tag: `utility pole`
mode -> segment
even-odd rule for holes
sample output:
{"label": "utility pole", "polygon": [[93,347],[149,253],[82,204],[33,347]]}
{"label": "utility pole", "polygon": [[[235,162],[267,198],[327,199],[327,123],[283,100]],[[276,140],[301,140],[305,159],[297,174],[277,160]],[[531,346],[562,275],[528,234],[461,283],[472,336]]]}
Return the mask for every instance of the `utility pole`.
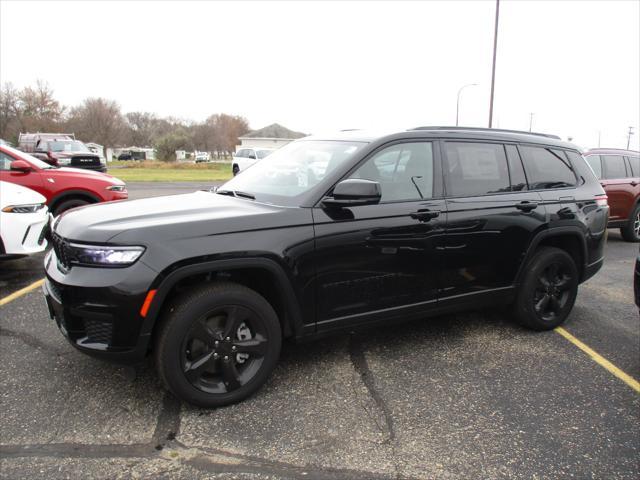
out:
{"label": "utility pole", "polygon": [[533,131],[532,130],[532,122],[534,114],[534,112],[532,112],[528,115],[530,115],[529,132]]}
{"label": "utility pole", "polygon": [[627,150],[629,149],[630,145],[630,139],[633,134],[634,134],[632,126],[629,126],[627,145]]}
{"label": "utility pole", "polygon": [[458,91],[457,95],[456,112],[456,126],[460,125],[459,124],[459,111],[460,95],[464,88],[471,86],[478,86],[476,85],[478,84],[475,83],[471,84],[467,84],[462,86]]}
{"label": "utility pole", "polygon": [[489,128],[492,128],[494,97],[495,75],[496,61],[497,43],[498,35],[499,13],[499,1],[501,0],[496,0],[495,20],[494,33],[493,61],[492,68],[492,75],[491,86],[490,99],[489,122]]}
{"label": "utility pole", "polygon": [[598,134],[598,148],[602,147],[601,146],[601,132],[599,129]]}

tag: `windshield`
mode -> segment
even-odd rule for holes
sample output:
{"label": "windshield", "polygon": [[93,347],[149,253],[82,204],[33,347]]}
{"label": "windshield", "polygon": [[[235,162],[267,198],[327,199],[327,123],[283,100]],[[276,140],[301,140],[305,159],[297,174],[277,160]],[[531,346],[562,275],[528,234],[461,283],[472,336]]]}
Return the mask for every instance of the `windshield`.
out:
{"label": "windshield", "polygon": [[291,205],[297,205],[297,199],[314,187],[328,174],[345,162],[357,151],[363,147],[366,143],[354,142],[307,140],[301,140],[289,144],[271,153],[268,161],[258,162],[238,175],[220,187],[220,191],[238,191],[254,196],[256,200],[268,203]]}
{"label": "windshield", "polygon": [[48,151],[59,152],[91,152],[82,142],[78,141],[49,141],[46,148]]}
{"label": "windshield", "polygon": [[17,159],[22,159],[27,161],[37,168],[42,169],[50,169],[57,168],[46,163],[33,156],[21,151],[7,145],[4,145],[3,148],[4,149]]}
{"label": "windshield", "polygon": [[256,153],[258,159],[260,159],[264,158],[273,152],[273,150],[257,150]]}

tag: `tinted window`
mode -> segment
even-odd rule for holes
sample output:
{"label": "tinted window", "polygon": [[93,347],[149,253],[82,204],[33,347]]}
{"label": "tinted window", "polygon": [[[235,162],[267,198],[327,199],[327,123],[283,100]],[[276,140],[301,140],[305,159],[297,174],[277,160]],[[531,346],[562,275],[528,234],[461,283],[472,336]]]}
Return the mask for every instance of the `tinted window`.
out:
{"label": "tinted window", "polygon": [[511,182],[511,187],[512,191],[518,191],[527,190],[527,183],[524,171],[520,157],[516,147],[513,145],[505,145]]}
{"label": "tinted window", "polygon": [[529,182],[529,186],[531,190],[568,187],[576,185],[576,179],[571,166],[567,158],[562,151],[548,149],[541,147],[521,146],[520,150],[523,156],[525,169]]}
{"label": "tinted window", "polygon": [[638,156],[629,156],[627,158],[631,167],[632,171],[632,176],[635,177],[640,177],[640,157]]}
{"label": "tinted window", "polygon": [[445,148],[448,169],[449,187],[448,194],[452,196],[471,196],[510,191],[509,175],[506,157],[503,145],[497,144],[467,143],[447,142]]}
{"label": "tinted window", "polygon": [[626,178],[627,174],[625,165],[623,157],[618,155],[602,155],[606,176],[607,179],[611,179]]}
{"label": "tinted window", "polygon": [[590,166],[598,179],[602,179],[602,169],[601,160],[599,155],[587,155],[589,156],[585,157],[587,162]]}
{"label": "tinted window", "polygon": [[236,157],[242,158],[246,157],[245,153],[246,151],[247,150],[242,149],[238,151],[237,150]]}
{"label": "tinted window", "polygon": [[350,177],[375,181],[380,183],[382,194],[381,201],[417,200],[423,198],[431,198],[433,194],[433,161],[432,144],[428,142],[418,142],[416,143],[403,143],[388,147],[377,153],[356,170]]}

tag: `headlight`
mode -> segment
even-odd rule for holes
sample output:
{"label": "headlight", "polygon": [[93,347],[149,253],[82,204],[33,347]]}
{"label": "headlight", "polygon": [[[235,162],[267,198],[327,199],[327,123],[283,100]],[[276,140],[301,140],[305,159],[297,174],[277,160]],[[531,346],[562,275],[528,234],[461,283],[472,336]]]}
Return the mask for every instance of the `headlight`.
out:
{"label": "headlight", "polygon": [[126,186],[124,185],[114,185],[112,186],[108,186],[106,189],[110,191],[121,192],[125,192],[126,190]]}
{"label": "headlight", "polygon": [[70,243],[69,245],[71,256],[71,264],[90,266],[111,266],[115,267],[132,265],[143,253],[145,248],[141,246],[99,246]]}
{"label": "headlight", "polygon": [[43,208],[46,204],[41,203],[39,204],[30,204],[18,205],[8,206],[2,209],[2,212],[9,213],[34,213]]}

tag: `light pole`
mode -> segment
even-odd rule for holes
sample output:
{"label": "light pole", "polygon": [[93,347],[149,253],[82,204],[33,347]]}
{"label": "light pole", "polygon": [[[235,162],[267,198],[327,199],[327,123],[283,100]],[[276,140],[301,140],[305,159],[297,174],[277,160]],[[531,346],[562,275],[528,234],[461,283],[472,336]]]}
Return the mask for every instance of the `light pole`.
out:
{"label": "light pole", "polygon": [[632,126],[629,126],[627,145],[627,150],[629,149],[630,145],[630,139],[633,134],[634,134]]}
{"label": "light pole", "polygon": [[496,57],[497,47],[498,32],[499,16],[499,0],[496,0],[494,35],[493,58],[492,71],[492,75],[490,95],[489,126],[488,124],[489,128],[492,128],[493,118],[494,94],[495,78]]}
{"label": "light pole", "polygon": [[532,124],[533,116],[536,114],[533,112],[531,112],[530,115],[529,132],[533,131],[532,130]]}
{"label": "light pole", "polygon": [[462,86],[458,91],[457,95],[456,112],[456,126],[460,125],[459,124],[459,107],[461,92],[462,92],[464,88],[471,86],[477,86],[477,84],[475,83],[470,83],[472,84],[467,84]]}

